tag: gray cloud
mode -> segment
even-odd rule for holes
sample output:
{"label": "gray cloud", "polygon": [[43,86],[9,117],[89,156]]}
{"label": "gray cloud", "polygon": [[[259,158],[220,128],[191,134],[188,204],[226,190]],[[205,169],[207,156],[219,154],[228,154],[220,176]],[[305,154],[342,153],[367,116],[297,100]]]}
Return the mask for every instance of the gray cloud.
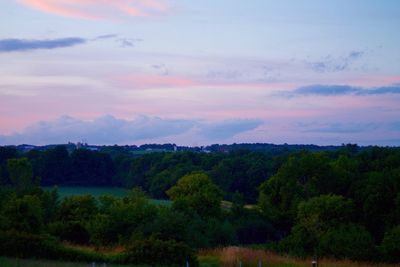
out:
{"label": "gray cloud", "polygon": [[[398,144],[399,140],[389,139],[397,135],[400,130],[400,121],[385,121],[363,122],[359,122],[356,121],[352,122],[339,122],[323,123],[317,122],[301,123],[297,124],[298,131],[305,133],[315,133],[321,137],[326,135],[330,136],[334,135],[336,139],[340,136],[347,138],[358,136],[359,142],[363,139],[359,137],[363,135],[368,135],[368,144],[380,144],[391,145]],[[378,140],[372,139],[381,136],[383,132],[386,134],[385,138]]]}
{"label": "gray cloud", "polygon": [[166,66],[165,64],[154,64],[150,66],[155,70],[161,75],[165,76],[169,75],[169,70]]}
{"label": "gray cloud", "polygon": [[321,85],[310,85],[312,86],[301,87],[295,90],[294,93],[300,95],[327,95],[325,96],[334,95],[340,95],[353,93],[357,91],[357,89],[350,86],[340,85],[325,86]]}
{"label": "gray cloud", "polygon": [[229,65],[217,68],[210,69],[205,75],[206,79],[218,82],[255,83],[264,83],[275,82],[279,80],[281,76],[280,70],[281,66],[273,66],[273,64],[270,65],[262,62],[245,62],[228,62]]}
{"label": "gray cloud", "polygon": [[357,60],[361,58],[364,54],[364,52],[360,51],[351,51],[345,56],[336,58],[329,55],[316,61],[305,61],[305,64],[314,71],[317,72],[321,73],[330,72],[337,72],[344,71],[350,68],[351,65]]}
{"label": "gray cloud", "polygon": [[94,40],[103,39],[109,39],[116,38],[119,36],[115,34],[105,34],[107,35],[102,35],[98,36],[95,38],[94,39]]}
{"label": "gray cloud", "polygon": [[220,79],[225,80],[236,80],[241,78],[244,76],[244,72],[242,70],[238,71],[240,70],[212,70],[207,73],[206,77],[212,79],[216,80]]}
{"label": "gray cloud", "polygon": [[214,123],[206,123],[201,125],[200,130],[200,134],[208,139],[215,140],[219,140],[228,138],[232,137],[237,134],[255,129],[263,123],[261,120],[255,119],[240,119],[236,120],[228,120],[220,122]]}
{"label": "gray cloud", "polygon": [[193,127],[194,122],[187,120],[176,120],[157,118],[159,117],[139,116],[132,120],[125,120],[114,118],[113,116],[107,115],[96,119],[92,121],[85,121],[67,116],[63,116],[53,121],[45,121],[39,122],[25,129],[23,132],[7,136],[0,136],[0,143],[5,144],[18,144],[25,143],[36,144],[65,143],[69,141],[75,142],[84,140],[96,144],[105,144],[124,143],[144,139],[153,139],[183,133]]}
{"label": "gray cloud", "polygon": [[120,46],[125,47],[133,47],[138,42],[144,41],[142,39],[122,38],[118,38],[118,35],[114,34],[108,34],[104,35],[100,35],[92,39],[87,39],[79,37],[72,37],[52,39],[18,39],[14,38],[10,39],[0,39],[0,53],[29,51],[33,50],[46,49],[46,50],[60,48],[70,47],[78,45],[84,44],[90,41],[97,41],[107,39],[114,39]]}
{"label": "gray cloud", "polygon": [[360,89],[357,93],[357,94],[364,95],[368,95],[387,94],[399,94],[400,92],[400,86],[398,85],[396,86],[391,86],[383,87],[368,89]]}
{"label": "gray cloud", "polygon": [[44,121],[36,123],[19,133],[15,133],[10,135],[0,135],[0,144],[6,145],[27,143],[30,144],[52,144],[83,141],[93,144],[125,144],[143,140],[156,140],[161,138],[183,134],[192,129],[197,129],[200,136],[211,140],[227,138],[231,137],[239,133],[254,129],[262,123],[260,120],[233,120],[210,123],[193,120],[171,119],[167,119],[151,116],[141,115],[132,120],[128,120],[118,119],[112,116],[108,115],[96,119],[92,121],[85,121],[68,116],[63,116],[53,121]]}
{"label": "gray cloud", "polygon": [[40,40],[16,39],[0,39],[0,52],[9,52],[24,51],[42,49],[53,49],[58,48],[69,47],[77,45],[86,43],[88,41],[82,38],[76,37],[71,37],[67,38],[52,39]]}
{"label": "gray cloud", "polygon": [[368,95],[394,94],[400,94],[400,86],[398,85],[387,86],[368,88],[355,87],[347,85],[311,85],[309,86],[301,87],[289,92],[281,92],[277,94],[284,96],[292,97],[297,96],[313,96],[311,95],[320,96],[326,96],[349,95],[359,95],[363,96]]}
{"label": "gray cloud", "polygon": [[352,133],[369,132],[377,129],[384,126],[377,123],[330,123],[332,124],[318,125],[315,127],[310,126],[312,127],[309,129],[305,130],[305,132],[309,132],[330,133]]}
{"label": "gray cloud", "polygon": [[121,45],[119,46],[126,47],[134,47],[138,42],[142,42],[143,40],[144,39],[136,38],[119,38],[115,40],[117,41],[115,42],[117,42]]}

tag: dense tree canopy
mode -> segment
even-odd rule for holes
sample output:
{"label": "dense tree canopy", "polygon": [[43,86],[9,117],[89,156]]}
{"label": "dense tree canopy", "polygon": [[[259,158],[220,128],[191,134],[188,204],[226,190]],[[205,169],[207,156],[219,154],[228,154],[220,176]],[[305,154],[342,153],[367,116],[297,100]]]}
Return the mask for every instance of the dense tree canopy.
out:
{"label": "dense tree canopy", "polygon": [[[0,148],[0,239],[5,240],[11,236],[27,238],[14,233],[31,234],[43,237],[50,236],[58,240],[98,246],[111,245],[147,244],[150,239],[161,246],[169,244],[180,248],[182,242],[193,248],[270,242],[269,247],[300,256],[318,256],[364,260],[382,260],[399,263],[400,187],[400,148],[362,147],[346,145],[335,150],[323,151],[287,151],[278,154],[248,151],[238,149],[228,153],[170,152],[135,154],[117,147],[96,151],[83,149],[69,150],[63,146],[58,146],[42,151],[34,150],[24,153],[11,148]],[[42,185],[67,185],[122,186],[132,190],[128,196],[121,198],[105,195],[98,198],[89,195],[58,198],[57,190],[45,191],[39,188],[40,176]],[[153,205],[148,198],[170,198],[173,203],[169,206]],[[230,201],[221,206],[221,200]]]}
{"label": "dense tree canopy", "polygon": [[209,217],[218,216],[220,213],[221,202],[223,198],[223,194],[221,190],[212,182],[206,174],[202,173],[194,173],[183,176],[180,180],[179,179],[176,185],[169,189],[167,193],[173,201],[184,201],[201,216],[205,218]]}

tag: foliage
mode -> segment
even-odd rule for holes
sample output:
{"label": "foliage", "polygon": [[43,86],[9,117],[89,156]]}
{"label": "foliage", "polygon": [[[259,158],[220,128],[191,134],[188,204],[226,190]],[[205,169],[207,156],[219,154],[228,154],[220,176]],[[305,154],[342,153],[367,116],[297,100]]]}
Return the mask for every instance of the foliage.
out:
{"label": "foliage", "polygon": [[42,235],[35,235],[27,233],[23,233],[14,231],[0,231],[0,256],[6,256],[22,258],[42,258],[75,261],[104,261],[105,259],[102,255],[64,247],[61,243],[50,237]]}
{"label": "foliage", "polygon": [[28,192],[33,189],[35,185],[39,185],[40,181],[38,177],[35,182],[31,179],[33,179],[32,165],[27,158],[20,158],[18,159],[8,159],[7,164],[7,168],[12,185],[15,187],[18,193]]}
{"label": "foliage", "polygon": [[3,224],[3,229],[11,229],[22,232],[31,233],[40,233],[43,228],[43,211],[40,200],[37,196],[33,195],[25,195],[21,197],[17,197],[16,195],[12,195],[4,204],[3,207],[4,207],[1,213],[4,219]]}
{"label": "foliage", "polygon": [[[0,229],[16,242],[34,237],[32,247],[52,245],[60,257],[82,258],[95,256],[77,256],[54,239],[93,246],[99,249],[104,246],[127,247],[132,241],[157,240],[161,242],[182,242],[193,248],[200,248],[277,241],[276,248],[283,252],[307,257],[311,256],[399,262],[398,254],[400,211],[400,152],[399,148],[363,147],[347,145],[335,150],[322,152],[302,151],[292,153],[288,150],[277,155],[240,150],[240,146],[228,153],[167,152],[133,155],[128,150],[115,148],[98,152],[81,149],[71,150],[58,146],[42,151],[34,150],[27,153],[20,153],[13,149],[0,148],[0,175],[4,183],[0,188]],[[95,198],[89,195],[65,197],[61,198],[57,189],[50,191],[39,188],[33,177],[42,176],[44,184],[108,186],[139,186],[120,197],[107,195]],[[153,204],[147,197],[171,197],[171,205],[162,206]],[[246,205],[255,202],[258,188],[259,192],[258,205]],[[225,205],[221,208],[221,199],[232,201]],[[224,150],[227,146],[214,146],[218,150]],[[119,261],[116,257],[107,261]],[[18,246],[10,241],[12,246]]]}
{"label": "foliage", "polygon": [[81,196],[73,196],[65,198],[61,204],[58,214],[59,219],[66,222],[71,221],[84,221],[90,218],[94,214],[96,213],[97,207],[95,198],[88,194]]}
{"label": "foliage", "polygon": [[393,262],[399,262],[400,260],[400,224],[389,231],[385,233],[385,234],[384,238],[380,247],[380,249],[384,258],[388,261]]}
{"label": "foliage", "polygon": [[184,176],[178,181],[176,185],[167,191],[167,193],[173,201],[179,200],[183,200],[201,216],[204,218],[210,217],[219,216],[220,212],[220,207],[223,195],[221,190],[212,182],[206,174],[202,173],[192,173]]}
{"label": "foliage", "polygon": [[260,193],[259,204],[266,216],[276,223],[281,224],[284,231],[288,231],[292,226],[297,213],[297,206],[302,200],[315,196],[319,194],[319,189],[324,187],[324,182],[330,179],[330,171],[327,157],[323,154],[319,153],[314,153],[304,152],[297,155],[291,156],[285,164],[280,168],[278,172],[260,186]]}
{"label": "foliage", "polygon": [[318,243],[320,256],[331,257],[339,259],[351,259],[355,260],[368,261],[375,258],[376,256],[375,248],[371,234],[363,227],[355,224],[344,224],[327,229],[328,230],[321,238]]}
{"label": "foliage", "polygon": [[313,255],[318,257],[325,256],[331,256],[337,258],[349,258],[359,260],[367,260],[371,258],[374,247],[373,241],[371,236],[365,228],[351,223],[354,208],[353,203],[349,200],[344,199],[344,197],[335,195],[322,195],[300,203],[298,207],[297,222],[287,239],[281,243],[287,249],[300,256]]}

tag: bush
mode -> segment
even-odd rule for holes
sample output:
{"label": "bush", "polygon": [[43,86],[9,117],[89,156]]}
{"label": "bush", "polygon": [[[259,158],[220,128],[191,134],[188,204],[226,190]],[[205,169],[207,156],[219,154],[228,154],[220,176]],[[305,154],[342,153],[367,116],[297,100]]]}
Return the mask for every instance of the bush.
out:
{"label": "bush", "polygon": [[76,249],[64,247],[60,242],[48,236],[40,235],[35,235],[21,232],[17,232],[12,230],[13,231],[0,231],[0,256],[4,256],[22,258],[38,258],[53,259],[69,261],[84,261],[88,262],[93,261],[107,261],[104,256],[93,252],[80,251]]}
{"label": "bush", "polygon": [[122,263],[144,264],[155,265],[177,265],[184,266],[188,260],[190,266],[194,267],[198,267],[198,262],[194,252],[190,247],[183,243],[174,241],[175,240],[164,241],[152,238],[148,239],[142,240],[136,240],[132,242],[128,246],[121,259]]}
{"label": "bush", "polygon": [[306,229],[301,225],[296,225],[293,229],[291,235],[279,242],[276,246],[276,250],[282,253],[287,253],[304,258],[308,256],[331,257],[338,259],[367,260],[375,260],[376,252],[371,234],[363,227],[355,224],[341,224],[325,230],[318,235],[314,235],[307,229]]}
{"label": "bush", "polygon": [[348,225],[342,225],[328,230],[326,234],[322,238],[320,242],[320,251],[323,256],[327,256],[334,257],[338,259],[348,258],[354,260],[370,260],[374,259],[375,249],[372,237],[370,233],[363,227],[353,224]]}
{"label": "bush", "polygon": [[381,252],[385,260],[391,262],[400,262],[400,225],[396,227],[395,227],[390,231],[385,233],[385,234],[384,238],[380,247]]}
{"label": "bush", "polygon": [[112,256],[108,256],[97,252],[90,252],[64,246],[64,245],[52,237],[43,235],[35,235],[12,230],[10,231],[0,231],[0,256],[20,258],[50,259],[63,261],[98,262],[106,262],[132,264],[142,264],[172,266],[177,265],[184,266],[188,260],[191,267],[198,267],[198,262],[193,250],[183,243],[171,240],[167,241],[163,241],[156,239],[138,240],[131,243],[124,252]]}
{"label": "bush", "polygon": [[22,258],[39,257],[44,256],[43,254],[45,253],[43,248],[44,244],[49,244],[55,240],[51,240],[42,236],[19,232],[13,230],[3,232],[2,230],[0,233],[0,253],[2,256],[6,256]]}
{"label": "bush", "polygon": [[3,205],[4,207],[2,212],[5,219],[3,224],[5,224],[3,229],[13,229],[17,231],[34,233],[38,234],[42,231],[43,225],[43,211],[40,199],[34,195],[25,195],[19,198],[14,195],[13,197],[10,197],[8,201]]}
{"label": "bush", "polygon": [[58,238],[63,241],[67,241],[71,243],[78,244],[88,244],[89,242],[90,236],[88,231],[82,223],[78,222],[62,222],[58,221],[48,225],[48,232],[52,235]]}

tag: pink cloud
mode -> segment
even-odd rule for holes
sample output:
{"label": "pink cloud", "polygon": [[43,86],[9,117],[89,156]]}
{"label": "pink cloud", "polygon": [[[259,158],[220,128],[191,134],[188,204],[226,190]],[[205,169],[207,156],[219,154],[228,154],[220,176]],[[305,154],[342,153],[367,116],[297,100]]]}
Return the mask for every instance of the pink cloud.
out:
{"label": "pink cloud", "polygon": [[190,87],[198,84],[193,80],[187,78],[171,76],[147,75],[132,75],[128,76],[124,76],[114,77],[110,79],[114,82],[121,86],[131,89],[148,89],[169,88],[173,88]]}
{"label": "pink cloud", "polygon": [[391,85],[400,83],[400,75],[371,75],[369,76],[365,76],[347,81],[347,83],[354,86],[371,87],[380,86]]}
{"label": "pink cloud", "polygon": [[17,0],[22,4],[35,9],[45,12],[61,16],[93,20],[100,19],[120,18],[121,16],[140,17],[149,17],[164,14],[170,9],[164,0],[143,0],[139,1],[129,0]]}
{"label": "pink cloud", "polygon": [[282,88],[284,89],[293,88],[294,84],[292,83],[270,82],[261,82],[257,81],[253,82],[249,81],[218,81],[196,77],[188,77],[176,75],[137,74],[139,75],[123,75],[108,77],[108,81],[110,83],[126,89],[134,89],[138,90],[149,89],[174,88],[205,87],[204,88],[237,89],[239,90],[244,89],[255,89],[274,90],[277,88]]}

